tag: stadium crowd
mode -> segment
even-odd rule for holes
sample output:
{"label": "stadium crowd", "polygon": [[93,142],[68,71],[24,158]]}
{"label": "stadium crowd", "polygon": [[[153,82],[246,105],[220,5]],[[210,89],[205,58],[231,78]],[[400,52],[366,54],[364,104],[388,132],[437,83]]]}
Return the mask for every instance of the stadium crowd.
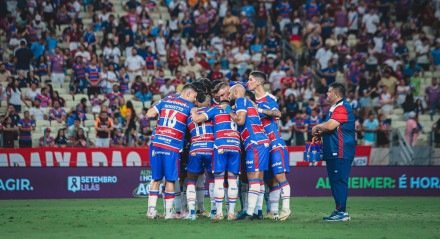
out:
{"label": "stadium crowd", "polygon": [[408,143],[415,146],[419,133],[434,131],[436,145],[440,144],[440,120],[427,125],[419,123],[419,117],[429,113],[432,121],[439,110],[440,88],[435,77],[440,68],[440,41],[438,37],[440,14],[440,1],[375,0],[271,0],[251,1],[205,0],[127,1],[123,3],[109,0],[33,0],[21,1],[1,0],[0,13],[1,38],[0,59],[0,103],[3,114],[0,127],[3,147],[23,147],[42,146],[147,146],[156,122],[145,117],[147,108],[165,96],[181,91],[184,85],[202,77],[215,81],[246,82],[251,70],[260,70],[269,76],[266,86],[276,97],[283,113],[278,124],[283,137],[288,145],[302,145],[311,137],[311,128],[322,121],[329,109],[325,94],[328,85],[337,81],[348,88],[348,96],[357,117],[358,143],[388,147],[394,112],[398,109],[405,121],[405,136]]}

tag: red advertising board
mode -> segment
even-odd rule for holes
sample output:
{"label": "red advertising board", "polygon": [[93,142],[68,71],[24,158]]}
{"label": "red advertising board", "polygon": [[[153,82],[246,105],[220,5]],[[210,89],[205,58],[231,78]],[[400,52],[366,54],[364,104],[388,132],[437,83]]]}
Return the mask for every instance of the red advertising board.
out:
{"label": "red advertising board", "polygon": [[[43,148],[0,149],[0,167],[122,167],[145,166],[149,166],[149,151],[147,147],[122,147],[100,148],[70,148],[48,147],[41,147]],[[292,166],[309,166],[308,162],[303,161],[304,146],[288,147],[290,164]],[[357,146],[354,165],[359,166],[364,166],[368,165],[371,151],[371,147],[367,146]]]}

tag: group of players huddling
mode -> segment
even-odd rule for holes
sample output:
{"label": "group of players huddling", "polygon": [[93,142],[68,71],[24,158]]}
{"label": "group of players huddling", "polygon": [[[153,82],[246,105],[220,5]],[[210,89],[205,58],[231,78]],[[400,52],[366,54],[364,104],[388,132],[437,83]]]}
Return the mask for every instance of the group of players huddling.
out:
{"label": "group of players huddling", "polygon": [[[183,218],[193,220],[197,218],[198,212],[203,211],[204,187],[205,176],[209,184],[209,193],[211,200],[210,216],[212,220],[222,220],[226,218],[230,220],[242,220],[263,219],[262,209],[267,185],[269,198],[266,197],[267,217],[276,220],[285,220],[291,215],[290,206],[290,186],[286,178],[289,168],[288,154],[285,142],[280,136],[276,120],[281,115],[275,97],[266,92],[263,86],[266,80],[265,73],[255,71],[250,73],[246,87],[239,83],[232,85],[224,81],[211,82],[205,79],[186,85],[179,95],[167,96],[147,111],[147,118],[159,118],[150,148],[150,163],[153,181],[150,186],[148,202],[147,217],[153,219],[158,217],[156,206],[161,182],[165,179],[163,194],[165,211],[165,219]],[[242,210],[237,214],[235,207],[239,192]],[[226,196],[227,209],[224,215],[223,204]]]}

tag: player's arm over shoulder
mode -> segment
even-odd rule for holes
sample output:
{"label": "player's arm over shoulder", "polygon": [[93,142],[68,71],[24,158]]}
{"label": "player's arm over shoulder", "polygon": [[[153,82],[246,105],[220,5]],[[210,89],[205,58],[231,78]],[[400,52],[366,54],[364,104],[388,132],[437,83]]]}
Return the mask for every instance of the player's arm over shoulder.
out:
{"label": "player's arm over shoulder", "polygon": [[235,113],[231,113],[231,117],[233,121],[234,121],[239,125],[244,125],[245,123],[247,112],[247,99],[243,98],[237,98],[235,104]]}
{"label": "player's arm over shoulder", "polygon": [[153,106],[147,111],[146,116],[148,118],[156,118],[158,115],[160,110],[159,106],[160,107],[162,101],[160,101],[155,105]]}
{"label": "player's arm over shoulder", "polygon": [[197,123],[201,123],[207,121],[209,119],[209,115],[206,113],[213,109],[210,109],[206,112],[202,112],[198,113],[196,108],[193,108],[191,111],[191,117],[193,121],[193,122]]}

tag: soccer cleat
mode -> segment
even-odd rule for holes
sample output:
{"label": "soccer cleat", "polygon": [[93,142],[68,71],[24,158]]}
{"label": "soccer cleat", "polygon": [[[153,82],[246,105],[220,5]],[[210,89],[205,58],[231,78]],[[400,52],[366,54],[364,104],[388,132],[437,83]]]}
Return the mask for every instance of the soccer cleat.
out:
{"label": "soccer cleat", "polygon": [[237,218],[235,214],[228,214],[227,220],[231,221],[232,220],[236,220]]}
{"label": "soccer cleat", "polygon": [[246,211],[242,211],[237,215],[236,220],[252,220],[254,219],[252,215],[248,215]]}
{"label": "soccer cleat", "polygon": [[291,214],[291,210],[290,209],[284,210],[286,209],[282,209],[280,214],[279,216],[279,220],[282,221],[283,221],[289,218]]}
{"label": "soccer cleat", "polygon": [[280,218],[278,213],[268,212],[264,217],[264,219],[279,220]]}
{"label": "soccer cleat", "polygon": [[188,220],[189,220],[193,221],[197,219],[197,215],[195,214],[189,213],[191,214],[189,214],[183,219]]}
{"label": "soccer cleat", "polygon": [[324,221],[332,222],[345,221],[350,221],[351,218],[347,212],[335,211],[331,214],[332,215],[323,218]]}
{"label": "soccer cleat", "polygon": [[254,219],[263,220],[263,214],[262,210],[258,210],[258,213],[257,214],[253,214]]}
{"label": "soccer cleat", "polygon": [[206,217],[210,217],[208,218],[212,219],[216,216],[217,212],[216,210],[211,210],[210,214]]}
{"label": "soccer cleat", "polygon": [[146,214],[146,217],[149,219],[156,219],[158,218],[157,211],[153,209],[149,209]]}
{"label": "soccer cleat", "polygon": [[211,219],[215,221],[220,221],[224,219],[224,218],[223,214],[219,213],[221,214],[217,214]]}
{"label": "soccer cleat", "polygon": [[164,218],[165,220],[174,219],[179,219],[180,218],[177,214],[173,213],[169,214],[164,216],[166,217]]}

